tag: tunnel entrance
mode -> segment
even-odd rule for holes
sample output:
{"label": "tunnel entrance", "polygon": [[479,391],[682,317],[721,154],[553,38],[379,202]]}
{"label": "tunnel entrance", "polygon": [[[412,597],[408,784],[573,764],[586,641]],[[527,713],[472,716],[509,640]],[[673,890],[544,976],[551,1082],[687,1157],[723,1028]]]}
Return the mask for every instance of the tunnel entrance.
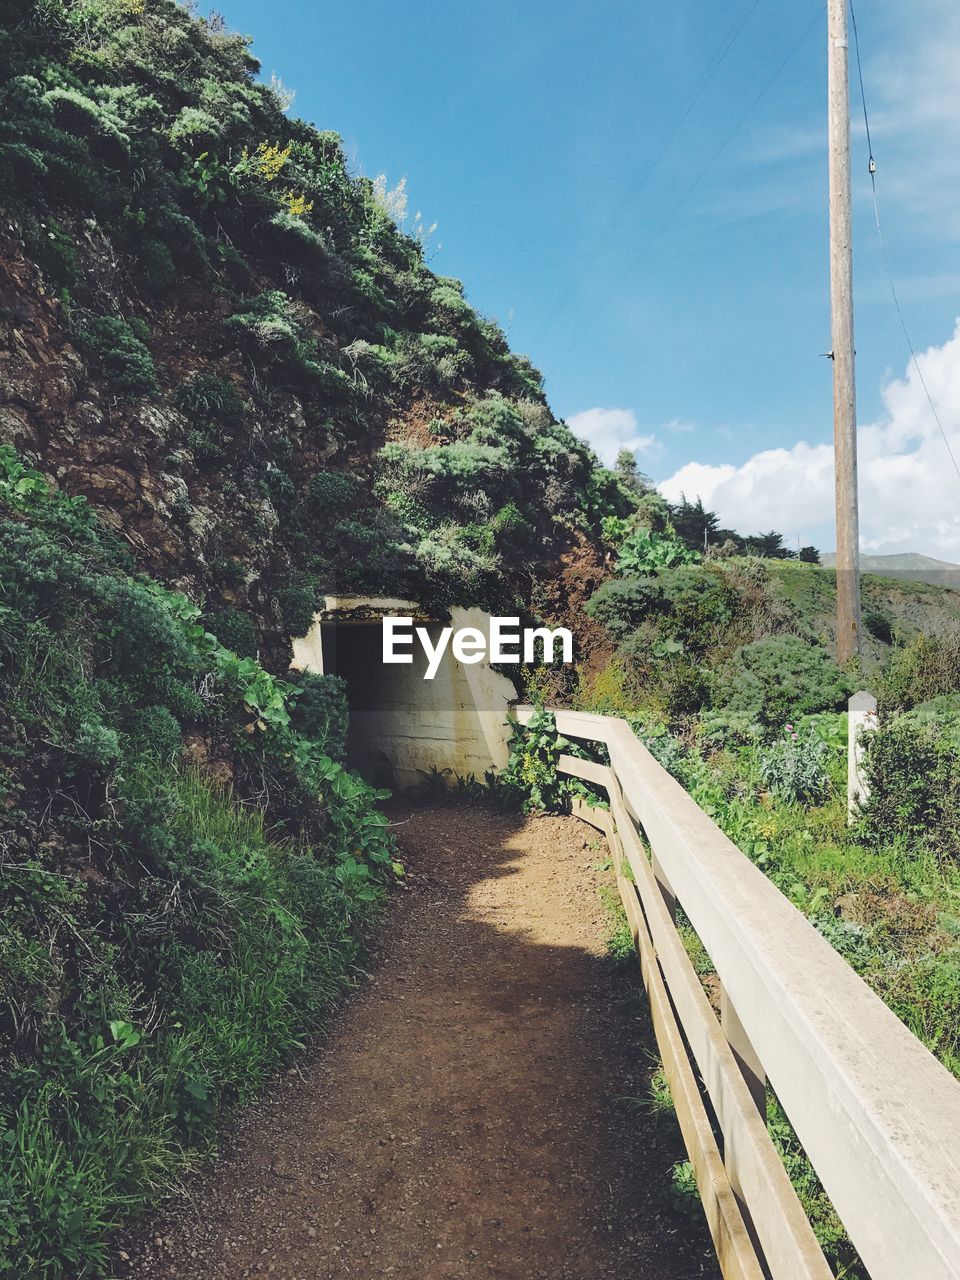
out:
{"label": "tunnel entrance", "polygon": [[427,660],[421,646],[413,646],[413,664],[389,665],[382,662],[382,617],[412,616],[420,626],[426,626],[434,643],[445,625],[486,629],[489,615],[477,610],[454,609],[448,622],[430,618],[415,602],[383,598],[328,596],[308,635],[293,642],[295,668],[340,676],[346,681],[351,720],[347,742],[348,764],[370,780],[397,790],[414,784],[433,770],[451,770],[455,775],[482,778],[486,770],[502,768],[507,759],[507,708],[517,694],[511,682],[484,663],[468,665],[456,661],[448,649],[433,680],[424,680]]}

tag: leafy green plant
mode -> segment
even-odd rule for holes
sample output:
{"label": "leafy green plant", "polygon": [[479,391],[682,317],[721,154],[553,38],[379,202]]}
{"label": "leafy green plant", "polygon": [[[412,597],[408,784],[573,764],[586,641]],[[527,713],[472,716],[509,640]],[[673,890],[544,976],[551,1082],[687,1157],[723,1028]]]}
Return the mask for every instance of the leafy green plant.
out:
{"label": "leafy green plant", "polygon": [[668,532],[658,533],[639,525],[629,533],[619,545],[616,570],[621,576],[654,572],[694,562],[700,557]]}
{"label": "leafy green plant", "polygon": [[500,776],[502,788],[516,796],[523,812],[561,812],[567,810],[573,796],[590,797],[592,793],[587,785],[578,779],[563,776],[557,772],[557,763],[561,754],[583,755],[583,751],[558,734],[553,713],[543,708],[537,708],[526,726],[514,724],[508,763]]}
{"label": "leafy green plant", "polygon": [[243,657],[219,647],[212,653],[218,677],[238,694],[244,707],[253,717],[253,726],[260,730],[288,728],[290,720],[287,704],[288,698],[296,694],[296,686],[279,680],[266,672],[253,657]]}
{"label": "leafy green plant", "polygon": [[714,704],[730,713],[741,714],[768,728],[776,727],[802,715],[841,707],[850,691],[850,682],[824,649],[789,634],[752,642],[736,651],[716,681]]}
{"label": "leafy green plant", "polygon": [[74,330],[75,338],[92,358],[105,379],[121,394],[130,397],[149,396],[157,391],[158,383],[156,369],[151,355],[145,344],[146,333],[143,327],[135,326],[118,316],[94,316],[79,323]]}
{"label": "leafy green plant", "polygon": [[699,1190],[697,1185],[695,1171],[690,1161],[685,1160],[675,1163],[671,1171],[671,1201],[674,1209],[685,1215],[698,1216],[702,1213]]}
{"label": "leafy green plant", "polygon": [[197,156],[186,159],[180,173],[180,181],[185,189],[202,209],[224,205],[235,193],[239,185],[238,177],[233,166],[207,151],[203,151]]}
{"label": "leafy green plant", "polygon": [[809,730],[796,730],[792,724],[786,724],[783,737],[758,750],[758,772],[763,785],[784,800],[800,803],[816,804],[824,800],[830,792],[831,780],[828,765],[830,750],[826,742]]}

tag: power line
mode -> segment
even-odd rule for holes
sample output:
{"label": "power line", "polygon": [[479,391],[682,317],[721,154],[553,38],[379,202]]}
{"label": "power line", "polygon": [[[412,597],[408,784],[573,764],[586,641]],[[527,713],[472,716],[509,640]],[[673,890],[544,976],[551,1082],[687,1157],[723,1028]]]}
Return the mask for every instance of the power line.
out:
{"label": "power line", "polygon": [[[616,284],[580,325],[581,330],[585,323],[592,322],[605,308],[652,247],[669,226],[676,215],[698,187],[799,49],[822,18],[826,7],[821,7],[812,21],[806,28],[729,132],[665,219],[656,229],[626,268],[622,271]],[[560,354],[565,354],[579,339],[578,335]]]}
{"label": "power line", "polygon": [[541,327],[538,337],[543,337],[561,313],[637,200],[652,173],[712,80],[761,0],[748,0],[726,33],[661,140],[655,152],[644,168],[634,188],[615,217],[598,240],[586,261],[566,287]]}
{"label": "power line", "polygon": [[882,231],[876,180],[877,167],[872,148],[867,103],[864,89],[858,33],[853,0],[849,0],[858,73],[868,147],[869,167],[876,227],[882,263],[888,280],[893,301],[917,376],[955,471],[960,479],[960,467],[942,423],[940,416],[925,379],[905,319],[888,259]]}
{"label": "power line", "polygon": [[850,9],[854,38],[857,69],[869,156],[869,171],[873,176],[876,167],[873,152],[865,93],[856,16],[852,0],[850,0]]}

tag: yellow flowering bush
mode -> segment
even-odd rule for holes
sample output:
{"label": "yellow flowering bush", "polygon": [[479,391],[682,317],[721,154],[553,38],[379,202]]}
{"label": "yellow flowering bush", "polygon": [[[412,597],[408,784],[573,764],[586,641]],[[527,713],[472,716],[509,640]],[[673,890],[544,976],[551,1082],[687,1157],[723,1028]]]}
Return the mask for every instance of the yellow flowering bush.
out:
{"label": "yellow flowering bush", "polygon": [[287,213],[294,217],[303,218],[313,210],[313,201],[307,200],[305,196],[290,190],[284,190],[279,193],[279,199]]}

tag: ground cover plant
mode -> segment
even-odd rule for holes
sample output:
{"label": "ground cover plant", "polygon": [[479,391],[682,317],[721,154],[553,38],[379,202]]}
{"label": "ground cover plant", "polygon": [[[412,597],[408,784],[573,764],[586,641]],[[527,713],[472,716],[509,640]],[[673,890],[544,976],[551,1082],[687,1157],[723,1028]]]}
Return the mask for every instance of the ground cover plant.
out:
{"label": "ground cover plant", "polygon": [[[434,606],[519,603],[538,571],[578,538],[597,539],[602,517],[628,514],[632,495],[547,408],[538,371],[509,347],[499,325],[473,310],[460,282],[431,271],[423,223],[407,216],[404,189],[351,174],[339,138],[292,117],[290,95],[260,79],[249,40],[168,0],[8,0],[0,7],[0,198],[7,218],[0,254],[2,306],[33,334],[46,360],[96,401],[96,428],[64,402],[62,429],[50,438],[28,408],[2,430],[50,473],[63,474],[106,509],[122,507],[128,533],[142,532],[142,553],[149,569],[191,584],[217,607],[248,611],[266,656],[282,645],[326,592],[393,592]],[[130,485],[115,456],[132,437],[152,483]],[[30,373],[10,346],[11,382]]]}
{"label": "ground cover plant", "polygon": [[366,929],[381,903],[394,860],[379,793],[342,767],[346,698],[335,678],[272,677],[254,658],[237,656],[203,627],[198,606],[137,572],[119,542],[99,525],[85,501],[56,493],[9,449],[0,449],[0,1009],[1,1274],[46,1277],[103,1274],[109,1229],[173,1185],[190,1153],[210,1143],[224,1108],[247,1101],[316,1026],[358,971]]}

